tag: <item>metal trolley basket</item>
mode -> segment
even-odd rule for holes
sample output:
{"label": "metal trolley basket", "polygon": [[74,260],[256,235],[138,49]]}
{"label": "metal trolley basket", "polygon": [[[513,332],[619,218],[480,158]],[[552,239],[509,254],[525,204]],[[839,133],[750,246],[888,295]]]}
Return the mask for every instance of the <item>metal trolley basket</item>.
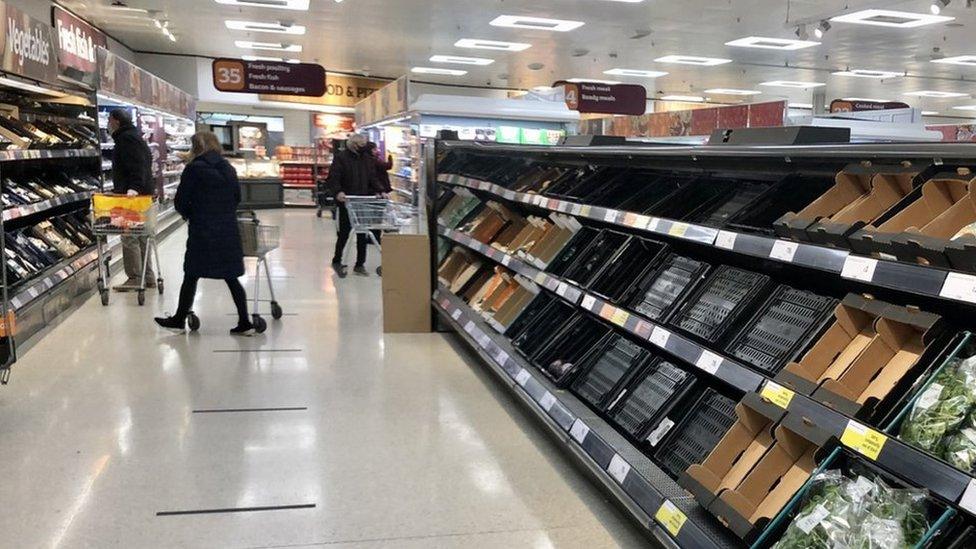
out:
{"label": "metal trolley basket", "polygon": [[[352,233],[356,235],[364,235],[381,251],[381,245],[375,233],[398,233],[404,227],[414,222],[417,215],[417,208],[409,204],[399,203],[389,199],[372,196],[348,196],[345,204],[348,214]],[[349,245],[344,251],[343,263],[346,263],[346,257],[349,252]],[[382,276],[382,267],[377,267],[376,272]],[[339,222],[339,216],[335,215],[337,226]]]}
{"label": "metal trolley basket", "polygon": [[98,255],[98,275],[97,284],[102,304],[107,306],[109,302],[109,287],[111,253],[108,248],[108,239],[112,236],[147,238],[147,244],[142,260],[140,284],[136,289],[140,306],[144,305],[145,301],[147,268],[151,256],[155,264],[157,276],[157,290],[161,295],[164,291],[164,283],[160,273],[156,228],[158,209],[151,196],[127,196],[107,194],[93,194],[92,199],[92,231],[95,236]]}
{"label": "metal trolley basket", "polygon": [[252,323],[258,333],[263,333],[267,328],[267,323],[259,313],[261,279],[262,267],[265,275],[270,295],[271,316],[276,320],[282,319],[283,311],[275,296],[269,267],[266,258],[267,254],[279,247],[280,241],[280,228],[277,226],[261,224],[255,212],[251,211],[238,212],[238,221],[244,257],[253,257],[257,259],[253,297],[253,304]]}

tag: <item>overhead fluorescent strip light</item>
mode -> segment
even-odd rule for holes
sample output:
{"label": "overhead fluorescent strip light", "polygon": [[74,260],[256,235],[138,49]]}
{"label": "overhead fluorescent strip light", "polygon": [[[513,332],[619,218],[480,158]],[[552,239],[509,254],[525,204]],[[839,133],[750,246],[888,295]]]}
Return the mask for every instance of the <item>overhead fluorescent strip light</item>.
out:
{"label": "overhead fluorescent strip light", "polygon": [[957,110],[970,111],[976,111],[976,105],[968,105],[964,106],[959,106],[953,108]]}
{"label": "overhead fluorescent strip light", "polygon": [[666,95],[659,98],[665,101],[690,102],[704,102],[705,98],[700,96],[680,95]]}
{"label": "overhead fluorescent strip light", "polygon": [[575,21],[522,16],[502,15],[490,22],[491,26],[514,28],[567,32],[578,28],[584,25],[584,22]]}
{"label": "overhead fluorescent strip light", "polygon": [[920,91],[908,92],[903,95],[910,96],[932,98],[942,99],[955,98],[969,97],[970,94],[955,92],[949,92],[926,90]]}
{"label": "overhead fluorescent strip light", "polygon": [[435,63],[459,64],[485,66],[494,63],[494,59],[445,55],[433,55],[429,60]]}
{"label": "overhead fluorescent strip light", "polygon": [[295,44],[287,44],[264,42],[242,41],[235,41],[235,45],[240,48],[248,49],[277,51],[290,52],[302,52],[302,46]]}
{"label": "overhead fluorescent strip light", "polygon": [[438,68],[422,67],[416,67],[412,68],[412,73],[425,74],[438,75],[461,76],[466,75],[467,71],[462,70]]}
{"label": "overhead fluorescent strip light", "polygon": [[279,22],[268,23],[236,20],[227,20],[225,23],[226,27],[231,30],[274,33],[294,35],[304,35],[306,32],[306,27],[301,25],[284,24]]}
{"label": "overhead fluorescent strip light", "polygon": [[655,59],[656,62],[663,63],[668,63],[683,64],[701,66],[714,66],[733,62],[731,59],[716,58],[684,55],[669,55]]}
{"label": "overhead fluorescent strip light", "polygon": [[800,109],[811,110],[813,109],[813,105],[809,103],[789,103],[788,106],[789,108]]}
{"label": "overhead fluorescent strip light", "polygon": [[734,89],[722,88],[705,89],[705,93],[720,95],[730,95],[745,96],[758,95],[762,93],[761,91],[755,90]]}
{"label": "overhead fluorescent strip light", "polygon": [[595,79],[581,78],[571,78],[566,80],[567,82],[578,83],[588,83],[610,85],[614,85],[622,83],[618,81],[606,80]]}
{"label": "overhead fluorescent strip light", "polygon": [[888,71],[881,71],[857,69],[833,72],[832,74],[836,76],[844,76],[879,79],[892,78],[901,77],[903,73]]}
{"label": "overhead fluorescent strip light", "polygon": [[957,56],[938,59],[933,59],[931,63],[950,64],[959,65],[976,66],[976,55],[963,55],[961,56]]}
{"label": "overhead fluorescent strip light", "polygon": [[606,71],[602,74],[614,76],[626,76],[648,78],[655,78],[665,76],[670,73],[662,71],[642,70],[632,69],[614,68]]}
{"label": "overhead fluorescent strip light", "polygon": [[806,40],[776,38],[753,36],[726,42],[726,46],[765,49],[770,49],[784,51],[792,51],[821,45],[821,42]]}
{"label": "overhead fluorescent strip light", "polygon": [[831,22],[835,22],[901,28],[912,28],[952,21],[955,17],[921,13],[917,13],[880,9],[867,9],[831,18]]}
{"label": "overhead fluorescent strip light", "polygon": [[455,42],[455,47],[504,51],[523,51],[531,47],[531,44],[523,43],[498,41],[477,39],[462,39]]}
{"label": "overhead fluorescent strip light", "polygon": [[307,11],[309,8],[310,0],[215,0],[218,4],[241,6],[271,8],[292,10]]}
{"label": "overhead fluorescent strip light", "polygon": [[241,58],[247,61],[255,61],[278,62],[282,62],[285,60],[280,57],[265,56],[247,55],[243,55]]}
{"label": "overhead fluorescent strip light", "polygon": [[793,81],[777,80],[779,81],[772,81],[760,83],[759,86],[778,87],[804,89],[826,86],[826,83]]}

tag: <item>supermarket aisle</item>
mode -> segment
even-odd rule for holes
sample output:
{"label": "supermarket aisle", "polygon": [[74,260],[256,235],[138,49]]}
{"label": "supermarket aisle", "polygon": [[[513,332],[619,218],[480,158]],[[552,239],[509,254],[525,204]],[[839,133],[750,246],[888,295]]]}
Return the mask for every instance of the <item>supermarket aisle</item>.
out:
{"label": "supermarket aisle", "polygon": [[[205,325],[198,335],[174,336],[155,330],[151,316],[175,307],[184,234],[169,237],[162,249],[168,295],[138,308],[133,297],[116,295],[107,310],[94,298],[50,333],[17,364],[10,387],[0,388],[0,461],[6,470],[0,485],[0,546],[5,547],[500,547],[628,547],[648,544],[587,480],[556,454],[548,440],[481,369],[468,366],[443,335],[382,336],[378,278],[336,280],[327,268],[334,235],[330,219],[317,219],[310,210],[264,213],[265,221],[283,225],[283,247],[273,254],[273,277],[287,316],[261,337],[234,340],[225,333],[234,323],[229,296],[220,282],[203,282],[196,307]],[[157,512],[315,505],[262,512],[157,516]],[[278,411],[220,412],[244,408],[287,408]]]}

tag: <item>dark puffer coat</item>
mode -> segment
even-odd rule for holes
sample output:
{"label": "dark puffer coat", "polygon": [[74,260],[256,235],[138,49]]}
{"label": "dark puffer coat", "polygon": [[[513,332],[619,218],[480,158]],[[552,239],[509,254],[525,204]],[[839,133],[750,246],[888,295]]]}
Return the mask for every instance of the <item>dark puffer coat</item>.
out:
{"label": "dark puffer coat", "polygon": [[195,159],[185,167],[175,199],[175,208],[189,223],[189,233],[184,263],[184,274],[193,277],[218,279],[235,278],[244,275],[243,254],[237,219],[236,210],[241,198],[241,190],[236,171],[219,153],[209,152]]}

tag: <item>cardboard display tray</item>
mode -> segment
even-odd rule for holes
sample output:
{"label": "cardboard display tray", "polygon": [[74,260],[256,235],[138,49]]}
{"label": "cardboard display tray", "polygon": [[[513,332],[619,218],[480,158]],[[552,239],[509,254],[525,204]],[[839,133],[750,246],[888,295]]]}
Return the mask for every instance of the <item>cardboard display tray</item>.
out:
{"label": "cardboard display tray", "polygon": [[765,294],[771,281],[769,276],[728,266],[720,266],[713,273],[685,303],[681,310],[671,319],[670,324],[693,336],[710,343],[717,343],[727,331],[738,324],[738,319],[749,313],[756,300]]}
{"label": "cardboard display tray", "polygon": [[654,455],[655,460],[674,478],[678,478],[690,465],[701,462],[736,420],[734,409],[737,402],[709,388],[696,403],[690,407],[690,411],[661,443]]}
{"label": "cardboard display tray", "polygon": [[663,261],[660,267],[650,272],[633,287],[632,296],[625,300],[632,304],[635,310],[649,319],[663,323],[669,320],[672,313],[682,305],[685,299],[705,278],[711,267],[708,263],[671,253]]}

